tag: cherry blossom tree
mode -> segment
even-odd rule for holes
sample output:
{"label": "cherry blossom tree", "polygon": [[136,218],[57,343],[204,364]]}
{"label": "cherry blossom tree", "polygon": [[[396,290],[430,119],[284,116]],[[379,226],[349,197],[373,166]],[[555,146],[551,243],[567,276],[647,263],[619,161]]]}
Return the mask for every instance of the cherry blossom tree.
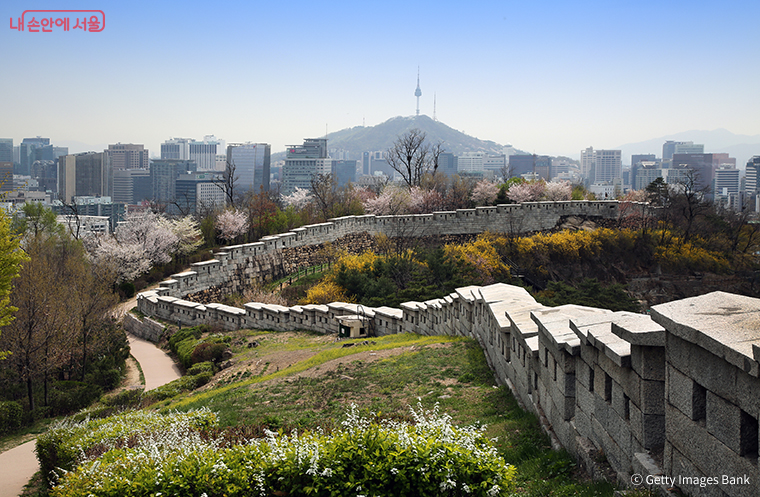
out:
{"label": "cherry blossom tree", "polygon": [[198,222],[194,220],[191,216],[186,216],[178,219],[169,220],[161,218],[160,222],[167,228],[172,231],[177,238],[177,246],[175,252],[176,254],[184,256],[192,253],[203,244],[203,237]]}
{"label": "cherry blossom tree", "polygon": [[551,201],[566,201],[571,200],[572,194],[572,185],[567,181],[552,181],[545,184],[544,199]]}
{"label": "cherry blossom tree", "polygon": [[542,180],[537,182],[528,182],[515,184],[510,187],[507,193],[507,197],[514,202],[518,203],[538,201],[543,195],[545,190],[545,184]]}
{"label": "cherry blossom tree", "polygon": [[499,191],[498,186],[489,180],[483,179],[478,182],[473,189],[472,200],[478,205],[491,205],[494,201]]}
{"label": "cherry blossom tree", "polygon": [[298,210],[302,209],[312,200],[312,196],[309,190],[307,189],[296,187],[294,192],[289,195],[281,195],[281,199],[283,203],[287,206],[291,206]]}
{"label": "cherry blossom tree", "polygon": [[127,214],[125,222],[118,227],[112,235],[102,235],[86,237],[83,241],[90,257],[95,265],[113,272],[117,278],[117,282],[133,280],[148,271],[153,265],[169,263],[173,254],[177,252],[181,245],[180,239],[174,231],[172,224],[161,216],[149,211]]}
{"label": "cherry blossom tree", "polygon": [[364,206],[365,211],[369,214],[382,215],[395,215],[407,212],[410,199],[409,191],[403,188],[393,185],[387,185],[377,197],[365,201]]}
{"label": "cherry blossom tree", "polygon": [[249,225],[247,217],[244,212],[233,209],[227,209],[218,216],[216,222],[215,226],[221,238],[229,242],[248,231]]}

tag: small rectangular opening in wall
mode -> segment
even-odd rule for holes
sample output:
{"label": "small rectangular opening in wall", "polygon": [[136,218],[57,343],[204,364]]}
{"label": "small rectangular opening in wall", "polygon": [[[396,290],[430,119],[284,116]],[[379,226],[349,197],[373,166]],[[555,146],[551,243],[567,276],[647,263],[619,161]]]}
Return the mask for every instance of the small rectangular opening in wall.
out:
{"label": "small rectangular opening in wall", "polygon": [[612,378],[606,373],[604,373],[605,375],[604,379],[605,383],[604,400],[608,402],[611,402],[612,398]]}
{"label": "small rectangular opening in wall", "polygon": [[758,438],[759,434],[758,429],[758,419],[741,409],[740,414],[740,455],[752,459],[757,459],[758,455]]}
{"label": "small rectangular opening in wall", "polygon": [[594,368],[591,366],[589,366],[589,392],[594,392],[595,372]]}
{"label": "small rectangular opening in wall", "polygon": [[624,419],[629,421],[630,417],[630,399],[627,395],[623,394],[624,402],[623,408],[624,412]]}
{"label": "small rectangular opening in wall", "polygon": [[537,373],[534,372],[533,376],[534,382],[534,387],[533,385],[534,390],[537,390],[538,388],[538,378]]}
{"label": "small rectangular opening in wall", "polygon": [[692,396],[692,420],[696,421],[705,420],[706,416],[706,388],[693,381]]}
{"label": "small rectangular opening in wall", "polygon": [[553,362],[553,379],[556,383],[557,379],[557,362],[555,359]]}

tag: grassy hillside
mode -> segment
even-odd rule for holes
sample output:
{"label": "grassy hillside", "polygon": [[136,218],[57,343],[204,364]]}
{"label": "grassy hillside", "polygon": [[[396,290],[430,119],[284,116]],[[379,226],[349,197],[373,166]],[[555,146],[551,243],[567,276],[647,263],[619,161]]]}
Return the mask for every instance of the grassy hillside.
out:
{"label": "grassy hillside", "polygon": [[334,337],[305,333],[265,333],[253,331],[241,331],[232,334],[233,366],[217,374],[211,382],[196,391],[176,396],[153,406],[166,412],[207,407],[218,413],[222,430],[253,435],[261,432],[262,428],[303,431],[319,427],[328,431],[340,425],[350,404],[356,404],[364,414],[386,419],[411,420],[409,406],[421,405],[428,409],[438,404],[442,412],[448,413],[457,425],[487,424],[488,437],[498,437],[497,447],[500,453],[519,470],[516,495],[612,495],[613,485],[587,482],[567,455],[551,451],[548,440],[541,432],[534,416],[523,412],[507,389],[496,384],[479,346],[473,340],[450,337],[425,337],[414,335],[395,335],[367,340],[335,342]]}

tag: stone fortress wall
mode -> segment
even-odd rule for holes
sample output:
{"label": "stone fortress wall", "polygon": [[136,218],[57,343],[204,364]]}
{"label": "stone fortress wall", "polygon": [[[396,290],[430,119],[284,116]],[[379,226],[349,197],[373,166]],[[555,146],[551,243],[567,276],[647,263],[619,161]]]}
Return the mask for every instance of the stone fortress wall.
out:
{"label": "stone fortress wall", "polygon": [[[187,326],[210,323],[227,330],[247,328],[285,331],[300,330],[338,333],[338,316],[358,315],[377,336],[403,332],[471,337],[480,343],[499,383],[508,385],[523,405],[539,416],[556,445],[564,447],[593,473],[604,458],[627,485],[643,480],[645,486],[663,489],[676,487],[695,496],[760,496],[758,457],[760,405],[760,299],[718,292],[652,307],[648,315],[571,305],[550,308],[537,303],[523,288],[502,284],[460,288],[445,298],[401,304],[400,308],[371,308],[344,303],[287,307],[248,302],[243,309],[217,304],[200,305],[179,298],[206,285],[224,283],[214,271],[200,272],[196,263],[193,271],[177,275],[158,289],[138,295],[138,308],[143,314]],[[505,219],[500,208],[397,218],[346,218],[269,238],[249,246],[229,247],[214,260],[199,265],[227,274],[240,274],[241,264],[230,264],[230,259],[253,258],[275,248],[334,240],[354,229],[378,233],[400,219],[433,227],[443,232],[448,225],[440,215],[449,215],[449,235],[456,230],[507,231],[483,219]],[[564,215],[617,216],[615,202],[567,203],[516,206],[529,230],[549,229]],[[538,219],[527,221],[534,213]]]}

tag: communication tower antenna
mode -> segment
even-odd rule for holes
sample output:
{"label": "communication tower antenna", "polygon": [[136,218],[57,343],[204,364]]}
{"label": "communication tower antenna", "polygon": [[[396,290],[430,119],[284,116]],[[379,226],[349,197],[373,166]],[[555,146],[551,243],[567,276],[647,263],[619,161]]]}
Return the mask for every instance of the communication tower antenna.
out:
{"label": "communication tower antenna", "polygon": [[422,94],[422,92],[420,88],[419,79],[419,65],[418,68],[417,87],[414,94],[416,96],[417,102],[416,115],[419,116],[419,99]]}

